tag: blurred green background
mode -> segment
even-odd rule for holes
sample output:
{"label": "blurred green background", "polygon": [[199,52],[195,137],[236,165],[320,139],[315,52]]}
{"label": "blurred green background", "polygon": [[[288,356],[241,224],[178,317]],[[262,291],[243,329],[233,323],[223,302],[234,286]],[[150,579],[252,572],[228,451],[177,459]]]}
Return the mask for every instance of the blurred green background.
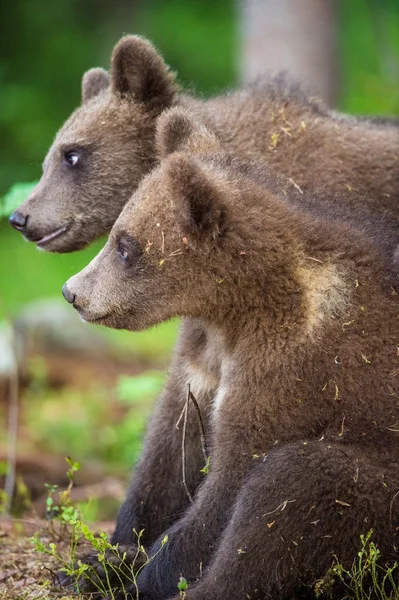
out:
{"label": "blurred green background", "polygon": [[[238,79],[239,31],[237,0],[123,0],[111,4],[103,0],[17,0],[3,6],[0,30],[0,198],[15,184],[31,182],[40,178],[42,161],[58,128],[80,102],[80,83],[83,72],[94,65],[108,67],[112,48],[123,33],[140,33],[153,41],[185,87],[201,95],[215,94],[236,84]],[[138,400],[144,384],[151,399],[161,386],[159,373],[151,371],[142,379],[119,380],[115,394],[116,401],[124,407],[112,421],[105,409],[104,390],[97,385],[89,393],[70,387],[56,391],[47,382],[46,367],[36,362],[29,366],[30,378],[22,398],[22,420],[32,428],[27,446],[61,454],[68,453],[78,459],[96,457],[126,470],[136,456],[147,413]],[[368,114],[399,114],[399,0],[340,0],[337,4],[340,87],[337,108],[345,112]],[[39,254],[33,244],[26,243],[19,234],[9,227],[4,214],[0,221],[0,318],[18,315],[23,305],[38,298],[58,296],[65,280],[84,266],[102,245],[101,240],[83,252],[66,255]],[[108,333],[137,363],[137,372],[163,367],[175,338],[177,324],[171,323],[152,332],[136,335],[119,332]],[[2,432],[6,433],[6,409],[0,408]],[[24,194],[24,189],[18,188],[15,193]]]}

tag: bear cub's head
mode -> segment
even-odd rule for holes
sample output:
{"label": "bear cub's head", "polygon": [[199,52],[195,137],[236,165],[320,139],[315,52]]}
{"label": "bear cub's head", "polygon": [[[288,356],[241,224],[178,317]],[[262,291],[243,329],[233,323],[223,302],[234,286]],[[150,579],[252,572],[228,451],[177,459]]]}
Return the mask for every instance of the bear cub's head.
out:
{"label": "bear cub's head", "polygon": [[203,126],[192,121],[183,110],[175,108],[164,113],[159,120],[156,142],[161,159],[160,165],[145,177],[123,210],[112,230],[108,242],[98,256],[81,272],[70,279],[63,288],[64,297],[77,309],[84,320],[116,328],[135,330],[146,328],[175,316],[214,316],[230,310],[235,286],[239,287],[249,276],[247,253],[256,252],[257,228],[260,232],[258,203],[250,184],[241,181],[229,167],[230,156],[221,149],[218,139]]}
{"label": "bear cub's head", "polygon": [[79,249],[110,230],[121,210],[145,173],[151,169],[154,163],[154,140],[156,120],[161,112],[173,104],[177,89],[174,78],[151,43],[137,36],[125,36],[116,46],[112,55],[110,74],[101,68],[90,69],[82,78],[82,104],[71,116],[58,133],[43,163],[43,174],[38,184],[28,199],[10,216],[10,223],[28,239],[43,249],[56,252],[67,252]]}

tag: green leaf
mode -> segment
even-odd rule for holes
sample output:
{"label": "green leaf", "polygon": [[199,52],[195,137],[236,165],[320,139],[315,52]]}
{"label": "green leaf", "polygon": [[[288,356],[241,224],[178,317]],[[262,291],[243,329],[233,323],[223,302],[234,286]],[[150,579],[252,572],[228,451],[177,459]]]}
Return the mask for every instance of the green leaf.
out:
{"label": "green leaf", "polygon": [[45,483],[44,485],[49,491],[49,492],[53,493],[53,492],[57,491],[58,487],[59,486],[55,484],[51,484]]}
{"label": "green leaf", "polygon": [[37,181],[27,183],[18,183],[14,184],[4,197],[0,200],[0,217],[8,217],[29,195],[37,184]]}
{"label": "green leaf", "polygon": [[211,457],[209,455],[206,460],[206,463],[202,469],[200,469],[200,472],[205,475],[208,475],[209,473],[210,461]]}
{"label": "green leaf", "polygon": [[179,580],[178,585],[178,589],[181,591],[186,591],[188,586],[187,581],[184,577],[180,577]]}

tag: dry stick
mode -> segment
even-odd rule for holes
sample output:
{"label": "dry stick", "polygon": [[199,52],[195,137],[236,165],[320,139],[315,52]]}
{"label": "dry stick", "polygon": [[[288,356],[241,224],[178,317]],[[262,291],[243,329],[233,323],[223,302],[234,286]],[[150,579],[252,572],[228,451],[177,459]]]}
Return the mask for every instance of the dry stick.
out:
{"label": "dry stick", "polygon": [[189,391],[185,405],[183,411],[184,417],[183,422],[182,445],[182,474],[183,484],[190,502],[193,503],[193,499],[188,488],[186,481],[186,473],[185,454],[185,450],[186,430],[188,414],[188,408],[190,396],[189,397],[190,391]]}
{"label": "dry stick", "polygon": [[178,421],[177,421],[175,426],[178,431],[180,423],[182,421],[184,414],[185,409],[185,405],[184,405],[180,415]]}
{"label": "dry stick", "polygon": [[396,498],[399,494],[399,489],[394,495],[390,503],[390,519],[392,524],[393,518],[392,514],[393,512],[393,506]]}
{"label": "dry stick", "polygon": [[190,384],[188,384],[188,395],[182,411],[176,424],[177,430],[183,418],[182,447],[182,478],[185,489],[190,502],[193,502],[193,498],[188,489],[186,481],[185,440],[186,442],[186,431],[188,415],[189,401],[191,400],[195,408],[200,429],[201,447],[204,459],[205,466],[207,465],[208,455],[206,441],[205,430],[201,412],[197,401],[190,388]]}
{"label": "dry stick", "polygon": [[203,454],[205,465],[206,466],[208,459],[208,454],[206,442],[205,432],[204,425],[201,412],[197,401],[190,389],[190,383],[189,385],[189,397],[193,403],[195,408],[199,424],[200,429],[201,441],[201,446]]}

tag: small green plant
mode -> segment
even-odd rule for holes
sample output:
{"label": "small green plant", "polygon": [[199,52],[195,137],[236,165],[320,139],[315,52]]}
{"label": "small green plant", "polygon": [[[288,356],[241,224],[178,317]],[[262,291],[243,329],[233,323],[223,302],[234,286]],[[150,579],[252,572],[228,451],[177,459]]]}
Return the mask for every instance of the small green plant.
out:
{"label": "small green plant", "polygon": [[61,529],[59,535],[62,537],[71,521],[76,520],[79,516],[78,510],[72,505],[71,492],[73,485],[73,479],[74,475],[80,468],[80,463],[73,461],[70,457],[66,457],[66,461],[69,467],[66,473],[69,481],[67,488],[59,493],[59,498],[58,503],[55,502],[54,495],[58,490],[58,486],[56,485],[46,483],[45,486],[47,490],[46,509],[45,515],[50,525],[52,535],[55,536],[55,531],[53,525],[56,518],[61,526]]}
{"label": "small green plant", "polygon": [[[61,571],[65,573],[74,583],[75,590],[78,594],[83,593],[87,590],[87,583],[95,591],[114,600],[116,591],[123,592],[125,599],[131,598],[131,589],[134,588],[136,599],[140,597],[137,585],[137,578],[142,569],[151,562],[168,541],[167,535],[163,538],[160,549],[153,555],[149,556],[141,543],[142,531],[138,532],[134,531],[137,537],[137,548],[132,560],[127,560],[127,552],[120,552],[117,544],[113,545],[109,542],[107,533],[95,534],[86,523],[77,518],[70,521],[70,551],[66,557],[60,550],[55,542],[45,544],[36,533],[32,539],[36,550],[53,558]],[[83,562],[79,558],[77,554],[77,548],[83,541],[87,541],[97,560],[97,566]],[[102,577],[99,576],[99,565],[101,567]]]}
{"label": "small green plant", "polygon": [[381,565],[381,552],[372,540],[373,529],[366,534],[360,536],[361,548],[349,571],[339,562],[338,557],[334,555],[334,564],[323,579],[318,580],[314,587],[316,597],[331,597],[331,591],[338,584],[343,591],[342,600],[399,600],[399,565],[397,561],[392,566]]}
{"label": "small green plant", "polygon": [[205,465],[204,466],[200,471],[202,474],[207,475],[209,474],[210,464],[211,457],[209,456],[207,456]]}
{"label": "small green plant", "polygon": [[186,594],[188,586],[187,580],[184,577],[180,576],[178,584],[179,594],[181,600],[185,600],[186,598]]}
{"label": "small green plant", "polygon": [[[85,591],[88,585],[93,590],[104,596],[114,599],[116,590],[122,591],[126,599],[131,598],[131,589],[134,588],[137,600],[139,595],[136,580],[142,569],[154,559],[168,541],[168,536],[164,537],[158,551],[150,557],[141,542],[144,531],[133,530],[137,538],[137,544],[128,557],[126,552],[120,550],[119,546],[111,544],[108,540],[108,534],[103,532],[99,534],[94,533],[84,521],[80,510],[72,505],[71,494],[74,473],[80,468],[80,464],[67,457],[68,469],[67,474],[69,481],[68,487],[60,493],[56,485],[46,484],[48,494],[46,504],[46,516],[49,522],[48,532],[52,541],[44,543],[38,533],[31,538],[37,551],[51,557],[57,565],[59,570],[65,573],[74,584],[75,590],[79,594]],[[84,562],[78,557],[78,547],[83,544],[89,547],[89,554],[95,558],[95,564]],[[68,541],[68,548],[67,552],[60,547],[60,542]],[[59,493],[59,499],[57,503],[54,499],[54,493]]]}

